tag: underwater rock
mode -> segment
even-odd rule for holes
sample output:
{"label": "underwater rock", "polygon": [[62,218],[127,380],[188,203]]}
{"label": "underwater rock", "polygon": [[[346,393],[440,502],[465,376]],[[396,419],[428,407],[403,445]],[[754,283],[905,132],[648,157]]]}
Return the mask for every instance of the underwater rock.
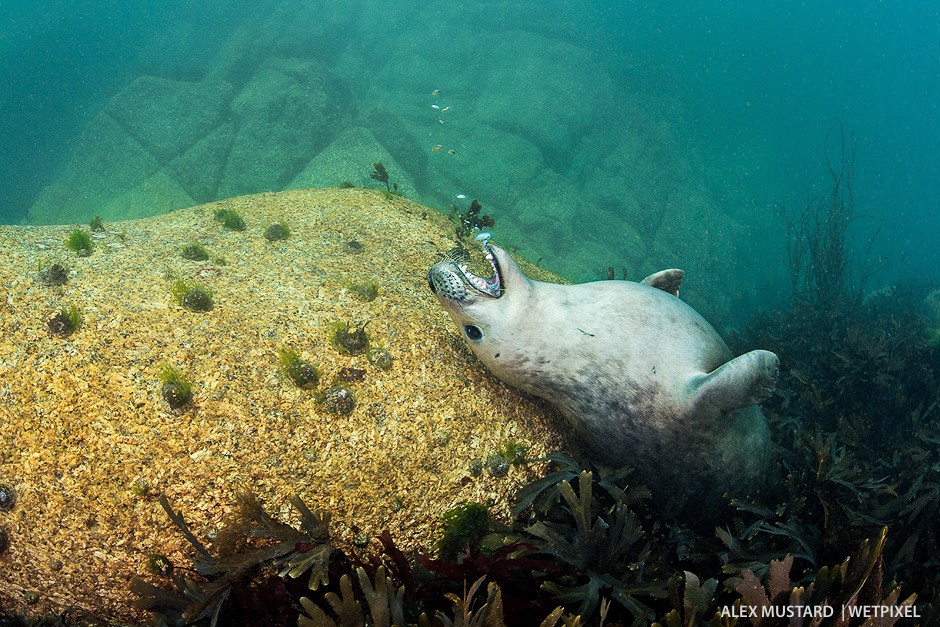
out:
{"label": "underwater rock", "polygon": [[[525,137],[485,124],[478,124],[468,129],[464,142],[480,154],[487,155],[482,159],[466,159],[450,168],[445,164],[431,172],[432,184],[439,189],[472,190],[472,197],[477,198],[485,205],[507,209],[514,201],[538,192],[545,183],[544,165],[540,149]],[[467,209],[465,205],[458,205],[459,210]]]}
{"label": "underwater rock", "polygon": [[331,337],[331,342],[336,349],[342,354],[352,356],[364,354],[369,350],[369,337],[365,329],[365,323],[361,326],[339,323],[332,326]]}
{"label": "underwater rock", "polygon": [[209,259],[209,254],[205,247],[201,244],[197,242],[193,242],[184,246],[181,250],[181,255],[183,259],[194,261],[204,261]]}
{"label": "underwater rock", "polygon": [[74,305],[68,305],[60,308],[51,318],[47,320],[47,329],[51,335],[62,338],[66,338],[76,331],[81,324],[83,317],[80,309]]}
{"label": "underwater rock", "polygon": [[227,160],[217,196],[224,197],[264,190],[280,189],[301,171],[312,155],[325,148],[349,119],[353,110],[347,89],[329,71],[323,64],[304,60],[274,58],[265,63],[233,100],[231,110],[236,121],[236,132]]}
{"label": "underwater rock", "polygon": [[124,129],[139,143],[164,163],[183,154],[187,149],[207,135],[219,124],[233,95],[233,87],[226,82],[216,79],[209,79],[195,82],[173,80],[147,75],[138,77],[108,102],[105,111],[119,121]]}
{"label": "underwater rock", "polygon": [[34,224],[84,222],[89,215],[99,214],[108,220],[111,216],[101,209],[102,205],[130,191],[160,169],[160,162],[123,129],[124,128],[107,113],[102,112],[86,125],[75,145],[71,159],[55,182],[44,188],[28,211],[27,220]]}
{"label": "underwater rock", "polygon": [[290,235],[290,229],[286,224],[278,222],[280,223],[273,223],[267,227],[263,235],[267,240],[272,242],[287,239]]}
{"label": "underwater rock", "polygon": [[[0,590],[42,590],[41,606],[59,614],[67,609],[131,625],[149,622],[127,587],[132,576],[151,578],[146,556],[161,553],[176,563],[185,542],[153,500],[161,492],[186,505],[189,527],[198,538],[213,534],[232,506],[234,487],[250,482],[266,503],[281,503],[284,495],[307,490],[339,520],[371,533],[387,526],[396,494],[408,501],[394,515],[395,539],[406,552],[434,546],[441,509],[460,501],[493,502],[493,513],[508,513],[516,483],[484,480],[462,483],[471,460],[515,437],[544,454],[563,445],[543,404],[510,390],[475,366],[467,368],[464,353],[454,350],[452,324],[418,285],[439,248],[446,251],[454,225],[430,208],[365,189],[302,190],[237,198],[134,221],[107,222],[108,242],[125,232],[126,247],[80,260],[62,295],[36,280],[39,264],[53,261],[67,232],[99,211],[94,210],[68,226],[0,226],[11,253],[0,257],[0,276],[21,278],[3,285],[4,314],[0,317],[0,441],[15,443],[15,454],[5,457],[0,483],[29,486],[30,503],[43,503],[26,511],[25,487],[12,514],[0,514],[18,555],[41,555],[41,559],[0,559]],[[346,357],[329,345],[330,321],[361,323],[369,316],[367,331],[394,353],[394,366],[385,372],[362,356]],[[294,346],[327,376],[314,392],[301,391],[278,372],[277,347]],[[169,298],[174,278],[207,282],[225,302],[208,314],[193,314]],[[66,341],[49,338],[45,319],[72,300],[87,310],[88,325]],[[356,369],[353,411],[337,418],[318,400],[345,368]],[[371,304],[337,296],[347,285],[378,276],[381,295]],[[162,363],[173,364],[190,383],[191,402],[173,410],[189,394],[163,392]],[[227,267],[181,259],[181,247],[194,240],[229,259]],[[248,224],[248,236],[225,231],[211,219],[220,206],[237,210]],[[293,231],[286,245],[273,246],[261,237],[265,226],[283,217]],[[521,480],[535,478],[540,468],[514,470]],[[446,430],[451,437],[444,449],[432,435]],[[68,586],[48,586],[50,580],[70,582]]]}
{"label": "underwater rock", "polygon": [[235,135],[235,124],[231,121],[225,121],[189,148],[185,153],[171,161],[166,167],[166,171],[195,202],[209,202],[216,199],[224,170],[226,157]]}
{"label": "underwater rock", "polygon": [[398,186],[398,192],[412,199],[417,195],[415,183],[410,176],[368,129],[360,127],[351,127],[340,132],[330,144],[307,162],[302,171],[295,176],[287,187],[292,188],[339,186],[344,181],[353,183],[356,187],[376,188],[377,184],[369,177],[370,165],[377,161],[382,162],[388,170],[391,178]]}
{"label": "underwater rock", "polygon": [[[511,131],[533,142],[550,161],[568,154],[590,131],[602,108],[616,100],[611,80],[602,67],[594,61],[587,50],[566,42],[525,31],[516,31],[510,36],[500,33],[482,37],[477,43],[476,56],[483,55],[482,65],[489,68],[473,108],[476,121]],[[513,59],[513,63],[506,63],[504,59]]]}
{"label": "underwater rock", "polygon": [[381,370],[389,370],[393,366],[394,358],[385,349],[378,348],[367,351],[367,359],[372,365]]}

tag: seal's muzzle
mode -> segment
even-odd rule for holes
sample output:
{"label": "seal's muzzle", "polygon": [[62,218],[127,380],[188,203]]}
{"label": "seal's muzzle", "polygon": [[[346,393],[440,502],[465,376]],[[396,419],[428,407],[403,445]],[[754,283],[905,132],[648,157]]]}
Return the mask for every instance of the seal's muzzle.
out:
{"label": "seal's muzzle", "polygon": [[503,293],[503,287],[499,265],[490,249],[485,247],[486,258],[489,262],[493,270],[492,277],[484,278],[469,272],[467,265],[449,261],[437,263],[429,270],[428,280],[431,291],[443,298],[454,301],[466,301],[470,296],[467,287],[484,297],[499,298]]}

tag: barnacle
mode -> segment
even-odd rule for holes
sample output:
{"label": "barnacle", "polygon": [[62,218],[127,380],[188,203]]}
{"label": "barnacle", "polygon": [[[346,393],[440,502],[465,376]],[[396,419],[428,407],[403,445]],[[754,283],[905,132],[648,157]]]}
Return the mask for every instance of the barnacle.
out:
{"label": "barnacle", "polygon": [[181,251],[181,256],[185,259],[195,261],[204,261],[209,259],[209,255],[207,250],[202,244],[195,242],[184,245]]}
{"label": "barnacle", "polygon": [[324,408],[329,412],[335,415],[340,416],[347,415],[352,412],[356,405],[355,398],[352,391],[346,387],[337,385],[330,388],[322,395],[319,401]]}
{"label": "barnacle", "polygon": [[169,363],[165,363],[161,366],[160,373],[160,379],[162,383],[161,394],[163,398],[172,409],[177,410],[183,408],[192,401],[193,396],[191,383],[187,376],[177,367]]}
{"label": "barnacle", "polygon": [[335,323],[332,327],[331,338],[331,342],[336,349],[342,354],[352,356],[364,354],[369,350],[369,337],[365,330],[366,323],[361,326],[357,326],[343,323]]}
{"label": "barnacle", "polygon": [[50,333],[55,336],[64,338],[70,336],[81,325],[83,318],[81,311],[74,303],[60,308],[47,322],[47,328]]}
{"label": "barnacle", "polygon": [[387,350],[380,348],[375,348],[368,351],[367,355],[367,359],[372,365],[381,370],[389,370],[393,365],[394,359]]}
{"label": "barnacle", "polygon": [[67,283],[68,279],[68,269],[61,263],[55,262],[51,264],[42,266],[39,271],[39,276],[40,280],[44,285],[51,286],[63,285]]}
{"label": "barnacle", "polygon": [[16,492],[13,487],[7,484],[0,484],[0,512],[7,512],[12,510],[16,503],[17,497]]}
{"label": "barnacle", "polygon": [[319,378],[319,374],[316,368],[310,362],[303,360],[297,352],[291,349],[285,347],[278,350],[277,354],[281,367],[282,372],[298,387],[304,389],[312,389],[318,384]]}
{"label": "barnacle", "polygon": [[378,296],[379,290],[378,282],[373,281],[368,283],[356,284],[350,284],[347,288],[352,295],[359,300],[365,302],[371,302]]}
{"label": "barnacle", "polygon": [[274,223],[267,227],[264,233],[264,237],[270,242],[287,239],[290,235],[290,229],[286,224],[278,222],[280,223]]}

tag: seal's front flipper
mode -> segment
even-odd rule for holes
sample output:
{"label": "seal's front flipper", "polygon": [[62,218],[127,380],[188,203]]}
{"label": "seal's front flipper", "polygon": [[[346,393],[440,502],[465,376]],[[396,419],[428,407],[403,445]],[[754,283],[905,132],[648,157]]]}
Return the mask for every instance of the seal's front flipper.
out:
{"label": "seal's front flipper", "polygon": [[699,376],[691,383],[695,397],[693,402],[696,407],[707,407],[721,411],[732,411],[740,408],[758,404],[770,394],[775,387],[779,368],[779,360],[774,353],[763,350],[754,350],[729,361],[709,374]]}
{"label": "seal's front flipper", "polygon": [[650,275],[643,279],[641,283],[655,288],[671,294],[677,297],[679,296],[679,289],[684,273],[681,269],[667,269]]}

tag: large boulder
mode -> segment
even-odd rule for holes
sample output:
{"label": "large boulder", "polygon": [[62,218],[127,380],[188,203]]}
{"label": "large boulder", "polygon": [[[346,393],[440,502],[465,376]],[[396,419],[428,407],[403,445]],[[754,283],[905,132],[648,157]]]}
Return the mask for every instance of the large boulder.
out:
{"label": "large boulder", "polygon": [[415,184],[394,158],[369,130],[361,127],[352,127],[340,133],[329,146],[310,160],[304,168],[287,187],[292,188],[323,187],[335,187],[348,182],[357,187],[367,187],[384,189],[383,185],[370,177],[375,162],[381,162],[389,174],[390,182],[397,185],[396,191],[414,199],[417,195]]}
{"label": "large boulder", "polygon": [[[101,211],[103,205],[129,192],[160,170],[161,165],[157,158],[135,139],[108,113],[103,112],[94,118],[86,127],[76,143],[72,156],[63,172],[54,183],[43,190],[29,210],[26,221],[35,224],[85,222]],[[119,216],[106,216],[113,219]]]}
{"label": "large boulder", "polygon": [[[495,516],[508,518],[518,484],[536,479],[538,467],[511,467],[508,477],[476,476],[471,466],[512,441],[525,445],[533,458],[562,445],[553,418],[542,405],[502,385],[469,355],[452,322],[427,289],[427,269],[452,245],[452,224],[426,207],[366,189],[294,191],[237,198],[141,220],[107,224],[91,257],[67,257],[61,243],[69,229],[60,226],[0,227],[0,380],[0,482],[19,492],[14,510],[0,514],[10,545],[0,558],[0,604],[4,609],[59,614],[71,610],[123,624],[146,622],[127,584],[134,575],[168,587],[169,580],[149,572],[148,555],[164,555],[183,572],[195,553],[157,501],[163,493],[202,542],[214,536],[236,506],[238,491],[249,488],[278,519],[297,524],[288,501],[297,494],[310,506],[332,512],[334,542],[348,549],[355,528],[373,539],[387,529],[405,551],[433,548],[442,512],[465,500],[489,504]],[[331,342],[335,324],[366,324],[374,346],[386,349],[393,359],[390,369],[379,367],[365,356],[343,355]],[[287,346],[318,366],[321,378],[317,390],[298,389],[281,369],[277,351]],[[205,284],[214,292],[215,308],[200,313],[185,310],[171,298],[172,276]],[[192,382],[193,402],[181,410],[171,409],[162,394],[161,363],[179,367]],[[66,303],[80,307],[85,320],[69,338],[51,337],[45,321]],[[340,382],[352,389],[357,404],[349,415],[335,415],[317,396]],[[70,267],[69,283],[52,289],[38,280],[37,266],[57,259]],[[180,247],[196,239],[228,263],[187,261],[180,254]],[[239,210],[248,225],[245,232],[226,232],[212,217],[218,208]],[[273,221],[286,221],[292,232],[287,240],[269,243],[262,234]],[[370,303],[357,298],[351,284],[377,281],[380,295]]]}
{"label": "large boulder", "polygon": [[228,83],[218,80],[205,80],[197,82],[176,81],[152,76],[141,76],[112,98],[105,109],[133,138],[150,152],[162,164],[181,155],[191,146],[211,132],[220,122],[226,114],[233,90]]}
{"label": "large boulder", "polygon": [[525,31],[493,33],[477,43],[480,53],[488,60],[479,95],[474,104],[474,115],[477,120],[524,137],[540,149],[550,164],[566,164],[571,151],[597,123],[598,116],[610,106],[615,94],[611,80],[604,70],[593,60],[589,52],[572,44]]}
{"label": "large boulder", "polygon": [[233,100],[231,109],[236,125],[235,136],[228,154],[217,197],[225,197],[260,191],[275,191],[283,188],[300,172],[311,157],[326,147],[351,118],[355,108],[342,85],[321,63],[291,59],[273,59],[261,68]]}

